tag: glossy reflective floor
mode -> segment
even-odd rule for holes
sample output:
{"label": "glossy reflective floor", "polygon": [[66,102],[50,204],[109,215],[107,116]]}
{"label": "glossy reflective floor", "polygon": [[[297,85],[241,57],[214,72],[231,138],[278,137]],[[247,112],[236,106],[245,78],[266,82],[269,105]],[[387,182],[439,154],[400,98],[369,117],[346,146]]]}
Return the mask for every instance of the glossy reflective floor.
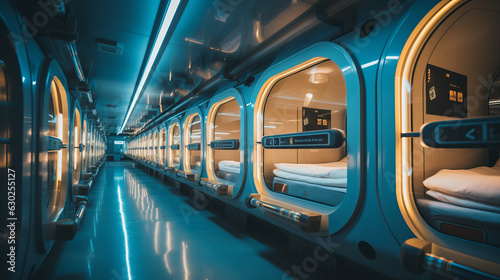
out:
{"label": "glossy reflective floor", "polygon": [[[36,276],[37,279],[207,279],[301,279],[290,277],[286,272],[292,270],[292,266],[302,263],[303,259],[290,254],[285,246],[278,245],[273,239],[254,230],[244,229],[211,209],[198,210],[192,206],[190,198],[180,195],[175,187],[164,184],[159,179],[149,175],[142,169],[136,168],[133,162],[129,161],[105,162],[89,194],[89,207],[74,241],[56,242]],[[340,279],[319,270],[307,274],[307,279]]]}

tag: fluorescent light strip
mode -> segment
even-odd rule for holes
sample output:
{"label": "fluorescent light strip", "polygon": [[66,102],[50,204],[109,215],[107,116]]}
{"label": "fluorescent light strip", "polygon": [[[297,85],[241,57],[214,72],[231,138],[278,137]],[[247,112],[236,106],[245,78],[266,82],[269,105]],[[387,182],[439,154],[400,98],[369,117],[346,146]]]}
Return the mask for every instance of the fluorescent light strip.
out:
{"label": "fluorescent light strip", "polygon": [[140,82],[134,95],[132,102],[129,107],[126,117],[118,134],[122,132],[126,125],[131,114],[134,109],[140,94],[142,91],[145,84],[146,80],[150,73],[152,67],[156,59],[167,33],[173,19],[177,10],[181,0],[171,0],[168,7],[167,11],[162,21],[160,30],[155,39],[155,42],[144,71],[141,76]]}

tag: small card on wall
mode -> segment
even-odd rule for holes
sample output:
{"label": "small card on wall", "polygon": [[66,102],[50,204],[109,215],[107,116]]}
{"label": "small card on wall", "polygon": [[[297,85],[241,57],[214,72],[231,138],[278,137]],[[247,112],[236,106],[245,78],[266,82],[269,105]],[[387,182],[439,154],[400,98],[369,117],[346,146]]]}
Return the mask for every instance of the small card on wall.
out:
{"label": "small card on wall", "polygon": [[467,107],[467,76],[456,73],[443,68],[428,64],[426,70],[426,113],[428,114],[459,118],[467,118],[468,114]]}

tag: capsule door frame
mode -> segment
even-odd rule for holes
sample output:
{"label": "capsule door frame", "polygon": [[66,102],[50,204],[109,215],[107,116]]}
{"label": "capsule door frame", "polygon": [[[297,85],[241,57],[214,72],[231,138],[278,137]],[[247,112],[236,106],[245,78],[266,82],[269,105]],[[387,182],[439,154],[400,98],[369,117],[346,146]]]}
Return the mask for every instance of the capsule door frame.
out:
{"label": "capsule door frame", "polygon": [[[62,69],[55,60],[46,60],[42,76],[44,77],[40,87],[41,107],[38,124],[40,129],[39,142],[39,162],[37,188],[37,196],[36,208],[40,210],[36,211],[36,224],[39,229],[39,233],[37,237],[39,241],[41,251],[45,253],[49,251],[54,241],[54,223],[64,217],[63,213],[70,201],[72,177],[69,168],[70,164],[68,162],[71,153],[68,150],[68,145],[72,143],[70,140],[70,97],[66,79]],[[49,178],[49,169],[48,165],[49,157],[49,153],[57,153],[56,165],[58,166],[55,175],[55,180],[60,182],[61,191],[64,191],[64,197],[61,197],[64,201],[59,202],[59,208],[50,219],[47,216],[47,207],[45,204],[48,198],[46,190]],[[59,96],[53,106],[59,106],[58,113],[59,116],[55,116],[58,133],[58,139],[62,140],[62,147],[57,151],[49,152],[48,121],[49,100],[53,98],[57,98],[52,96],[52,90],[53,82]],[[62,114],[61,124],[57,122]]]}
{"label": "capsule door frame", "polygon": [[158,128],[156,127],[151,130],[152,137],[151,141],[152,151],[152,162],[156,165],[158,165]]}
{"label": "capsule door frame", "polygon": [[81,173],[84,177],[88,169],[88,142],[89,144],[88,137],[89,121],[86,113],[84,113],[82,123],[82,143],[84,146],[84,151],[82,154],[82,160]]}
{"label": "capsule door frame", "polygon": [[88,119],[87,128],[87,140],[88,144],[86,150],[87,161],[86,172],[90,172],[91,174],[93,161],[92,157],[93,135],[93,130],[94,122],[90,119]]}
{"label": "capsule door frame", "polygon": [[[205,159],[205,135],[204,116],[202,110],[197,106],[186,111],[185,115],[183,119],[183,137],[182,135],[184,145],[183,146],[183,169],[184,171],[193,173],[197,175],[197,182],[201,177],[203,173],[203,163]],[[191,150],[188,149],[188,145],[190,144],[190,132],[189,128],[196,114],[199,116],[200,120],[200,170],[197,172],[193,172],[190,165],[191,159]]]}
{"label": "capsule door frame", "polygon": [[[168,158],[166,162],[167,162],[166,166],[169,167],[173,167],[177,170],[179,170],[183,163],[183,155],[182,151],[183,143],[182,144],[183,137],[182,136],[183,134],[181,122],[181,116],[178,116],[168,121],[167,126],[167,158]],[[179,138],[180,136],[179,143],[179,162],[176,167],[176,165],[174,162],[175,158],[173,155],[172,148],[171,150],[171,145],[175,145],[173,143],[173,132],[176,124],[179,128]]]}
{"label": "capsule door frame", "polygon": [[152,143],[152,134],[151,130],[145,133],[146,139],[145,145],[146,153],[146,162],[150,163],[151,161],[151,157],[152,151],[151,153]]}
{"label": "capsule door frame", "polygon": [[[71,139],[69,149],[70,158],[71,162],[71,175],[72,185],[78,184],[82,179],[82,160],[85,150],[80,151],[80,144],[82,144],[83,128],[83,113],[80,105],[78,101],[79,100],[75,100],[73,105],[70,124],[70,129]],[[75,121],[78,121],[78,130],[75,130]],[[79,174],[77,175],[75,174],[75,170]],[[79,176],[76,180],[75,176]],[[79,131],[78,134],[74,132]],[[74,167],[76,163],[77,167]]]}
{"label": "capsule door frame", "polygon": [[[414,76],[415,66],[423,50],[431,37],[443,23],[457,11],[461,16],[465,13],[460,10],[465,7],[464,1],[444,1],[434,6],[429,8],[427,4],[422,4],[415,9],[415,13],[424,13],[424,18],[410,19],[402,23],[402,27],[397,29],[394,38],[402,37],[407,39],[403,41],[393,41],[388,47],[387,52],[401,54],[397,64],[388,64],[378,79],[384,90],[394,92],[395,113],[391,116],[384,116],[383,118],[387,124],[392,119],[396,120],[393,132],[389,126],[381,133],[388,135],[394,134],[394,140],[385,140],[384,149],[396,146],[395,152],[388,153],[387,157],[390,158],[391,153],[395,153],[395,163],[384,162],[383,169],[387,176],[389,170],[395,170],[394,177],[381,183],[383,187],[378,190],[385,202],[382,206],[383,215],[394,222],[388,224],[392,232],[400,232],[405,225],[418,238],[432,243],[432,253],[442,257],[473,266],[490,273],[496,268],[498,272],[499,264],[492,265],[499,260],[499,248],[442,233],[436,230],[424,220],[417,207],[413,189],[410,160],[405,152],[409,150],[410,141],[402,137],[403,133],[408,133],[408,116],[411,109],[411,86]],[[399,242],[403,243],[408,235],[395,235]],[[388,84],[384,81],[395,81]],[[395,194],[397,200],[393,199]]]}
{"label": "capsule door frame", "polygon": [[[7,168],[12,169],[16,175],[15,187],[17,188],[16,199],[17,203],[15,213],[33,213],[40,209],[38,204],[39,194],[37,190],[41,181],[36,175],[40,168],[38,155],[43,155],[38,151],[32,149],[40,143],[40,133],[37,129],[39,122],[35,121],[38,116],[33,108],[37,104],[39,88],[42,83],[36,79],[45,76],[32,75],[32,71],[37,68],[41,60],[36,60],[28,54],[32,47],[38,47],[31,41],[27,44],[16,40],[14,35],[12,40],[5,39],[10,35],[22,34],[22,28],[14,4],[4,0],[0,5],[0,32],[4,39],[1,45],[3,51],[0,59],[2,63],[2,74],[5,79],[5,91],[0,94],[1,103],[0,107],[1,115],[0,125],[2,130],[0,134],[0,164],[2,168],[1,183],[3,191],[3,201],[0,205],[7,218],[7,211],[11,211],[8,197],[13,197],[7,192],[12,190],[12,185]],[[27,278],[29,274],[28,267],[40,262],[33,258],[26,258],[22,257],[38,251],[46,252],[45,245],[40,245],[37,239],[33,239],[41,229],[41,225],[37,225],[40,221],[36,219],[19,219],[16,223],[18,230],[16,234],[16,276],[20,278]],[[6,249],[11,246],[6,241],[1,247]],[[8,225],[6,217],[2,224]],[[36,90],[34,86],[35,81],[37,85]],[[42,173],[47,171],[41,169]]]}
{"label": "capsule door frame", "polygon": [[[255,103],[253,115],[253,178],[257,192],[261,195],[262,199],[266,202],[299,212],[306,212],[313,211],[321,214],[321,222],[320,235],[333,234],[345,228],[355,216],[362,199],[366,183],[364,179],[365,162],[364,155],[365,147],[363,125],[363,111],[364,93],[361,89],[363,82],[357,65],[349,53],[343,48],[337,44],[329,42],[322,42],[313,45],[294,55],[272,66],[262,74],[258,82],[252,99]],[[264,132],[263,123],[264,109],[267,98],[273,86],[280,80],[307,68],[330,59],[337,64],[342,71],[346,86],[348,119],[347,124],[349,143],[346,148],[348,161],[348,184],[346,193],[341,204],[335,207],[324,205],[298,198],[270,191],[266,187],[262,165],[264,150],[260,143]]]}
{"label": "capsule door frame", "polygon": [[231,88],[213,96],[207,108],[205,132],[206,149],[205,158],[205,169],[209,180],[217,181],[221,181],[215,174],[214,163],[214,156],[215,150],[211,148],[210,143],[215,140],[215,120],[217,112],[222,105],[234,100],[238,103],[240,115],[240,141],[239,145],[240,157],[240,173],[238,177],[238,181],[232,185],[232,194],[230,198],[233,199],[237,198],[243,191],[247,173],[247,159],[248,155],[246,150],[247,146],[246,141],[246,110],[245,101],[243,96],[239,89]]}
{"label": "capsule door frame", "polygon": [[[168,135],[167,127],[166,123],[162,123],[158,128],[159,133],[158,134],[158,155],[159,163],[158,163],[160,167],[164,168],[167,166],[168,160],[168,146],[167,148],[168,141],[167,143]],[[162,141],[161,140],[160,142],[161,138],[163,138]],[[162,137],[162,133],[164,134]]]}

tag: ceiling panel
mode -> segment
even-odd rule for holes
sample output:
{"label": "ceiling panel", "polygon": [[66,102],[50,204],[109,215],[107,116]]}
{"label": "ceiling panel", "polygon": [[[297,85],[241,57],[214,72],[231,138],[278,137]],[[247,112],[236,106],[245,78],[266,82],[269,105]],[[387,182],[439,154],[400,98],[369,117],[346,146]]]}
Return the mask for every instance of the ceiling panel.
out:
{"label": "ceiling panel", "polygon": [[144,116],[149,114],[153,119],[155,115],[150,113],[152,104],[162,104],[162,110],[180,100],[198,86],[206,82],[214,76],[220,76],[227,65],[236,63],[246,56],[265,40],[273,35],[300,15],[310,10],[313,4],[303,1],[262,0],[250,1],[234,1],[232,6],[223,6],[221,3],[201,0],[190,0],[187,5],[165,50],[148,86],[131,116],[128,125],[132,130],[137,130],[145,124]]}
{"label": "ceiling panel", "polygon": [[[235,74],[239,82],[243,82],[246,74],[255,74],[255,66],[265,69],[271,64],[296,51],[318,41],[331,39],[363,20],[362,12],[367,15],[363,18],[372,17],[369,13],[371,7],[381,1],[365,0],[354,1],[346,0],[332,1],[298,0],[213,1],[197,0],[188,0],[186,5],[164,52],[159,59],[158,65],[131,115],[126,128],[135,131],[139,129],[165,109],[181,101],[195,89],[207,84],[212,77],[220,78],[225,73],[272,42],[286,42],[266,50],[265,55],[252,62],[252,71]],[[97,110],[108,134],[117,132],[123,122],[144,58],[161,1],[167,0],[123,1],[114,0],[104,1],[90,0],[88,1],[75,1],[76,12],[80,28],[80,37],[77,43],[85,73],[90,77],[92,91],[96,98]],[[96,49],[96,42],[101,39],[117,42],[124,47],[122,55],[98,53]],[[275,39],[291,30],[307,21],[308,25],[280,41]]]}
{"label": "ceiling panel", "polygon": [[[130,1],[125,4],[121,1],[101,1],[92,0],[88,1],[74,1],[75,12],[79,25],[79,37],[77,44],[80,59],[86,75],[90,81],[91,89],[96,101],[96,110],[105,128],[107,133],[115,133],[117,128],[121,125],[125,116],[147,48],[159,5],[161,0],[150,0],[147,5],[140,1]],[[104,42],[104,40],[118,43],[123,46],[122,54],[105,53],[97,51],[97,42]]]}

